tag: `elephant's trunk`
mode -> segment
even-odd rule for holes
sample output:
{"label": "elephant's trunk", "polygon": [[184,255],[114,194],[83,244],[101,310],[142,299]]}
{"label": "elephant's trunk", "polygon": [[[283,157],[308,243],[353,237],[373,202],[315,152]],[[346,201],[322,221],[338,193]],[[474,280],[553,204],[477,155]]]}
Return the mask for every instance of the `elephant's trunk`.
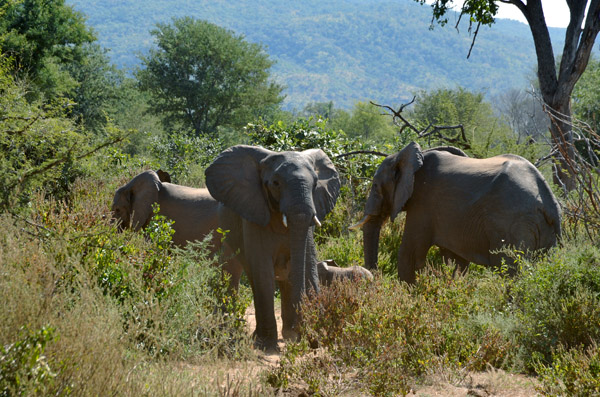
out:
{"label": "elephant's trunk", "polygon": [[316,258],[311,258],[313,257],[311,246],[314,242],[309,241],[311,227],[314,218],[309,214],[301,213],[301,214],[288,215],[290,246],[290,267],[289,280],[292,286],[291,297],[291,303],[294,309],[294,317],[291,322],[292,328],[296,328],[298,319],[297,312],[299,308],[301,300],[307,289],[311,285],[307,285],[307,281],[310,281],[310,273],[317,270],[312,268],[316,266]]}
{"label": "elephant's trunk", "polygon": [[377,269],[378,253],[378,248],[380,232],[383,221],[382,217],[366,215],[363,225],[364,256],[365,267],[370,270]]}

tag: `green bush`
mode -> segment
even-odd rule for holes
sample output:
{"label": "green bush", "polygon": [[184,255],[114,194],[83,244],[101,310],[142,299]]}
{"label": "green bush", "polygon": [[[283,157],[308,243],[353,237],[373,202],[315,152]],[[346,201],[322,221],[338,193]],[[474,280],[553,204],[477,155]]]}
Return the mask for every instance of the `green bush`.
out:
{"label": "green bush", "polygon": [[516,336],[524,357],[531,357],[524,362],[530,369],[535,361],[546,363],[551,362],[553,349],[560,345],[568,349],[589,346],[600,339],[600,249],[583,240],[573,240],[554,250],[549,255],[537,262],[524,262],[520,276],[515,282],[511,292],[513,309],[519,321],[519,327],[516,331]]}
{"label": "green bush", "polygon": [[[307,340],[325,349],[337,368],[355,368],[362,389],[376,395],[407,393],[415,381],[441,368],[479,370],[489,365],[500,366],[509,359],[513,345],[502,326],[502,312],[506,307],[506,283],[502,282],[502,276],[486,270],[474,271],[472,275],[454,276],[452,267],[444,265],[440,267],[428,267],[418,275],[416,283],[412,286],[384,277],[376,277],[373,282],[337,282],[303,302],[301,332]],[[295,356],[302,354],[302,349],[289,348],[293,357],[285,356],[289,367],[280,369],[273,377],[280,383],[295,381],[299,377],[312,375],[297,368],[305,365]]]}
{"label": "green bush", "polygon": [[46,391],[45,386],[50,383],[57,374],[53,373],[47,358],[44,354],[44,351],[48,342],[53,341],[55,328],[45,326],[36,331],[28,332],[23,328],[24,334],[18,341],[4,347],[0,345],[0,395],[4,396],[36,394],[42,394]]}
{"label": "green bush", "polygon": [[583,348],[566,349],[561,344],[552,354],[552,359],[550,364],[545,364],[538,361],[535,365],[536,372],[539,374],[540,384],[538,391],[545,395],[554,396],[572,396],[583,397],[600,395],[600,350],[596,344],[594,344],[585,349]]}
{"label": "green bush", "polygon": [[[40,193],[33,196],[28,217],[1,214],[0,218],[0,278],[0,345],[3,349],[2,373],[12,377],[10,389],[15,391],[15,375],[25,380],[27,391],[39,386],[42,394],[142,395],[147,378],[131,374],[149,363],[187,361],[191,363],[210,361],[222,356],[239,359],[254,357],[243,316],[250,301],[250,291],[242,285],[239,294],[231,298],[226,292],[228,284],[207,248],[208,240],[179,250],[171,246],[172,230],[168,222],[160,216],[154,218],[144,234],[128,230],[120,233],[106,216],[115,183],[111,181],[79,180],[73,184],[72,197],[69,202],[53,200]],[[39,354],[24,345],[45,326],[58,338],[47,339],[43,352],[52,374],[52,381],[37,383],[31,374],[40,372],[31,358]],[[15,362],[18,351],[28,361],[4,372],[5,364]],[[24,334],[23,325],[33,332]],[[129,376],[142,382],[127,380]]]}

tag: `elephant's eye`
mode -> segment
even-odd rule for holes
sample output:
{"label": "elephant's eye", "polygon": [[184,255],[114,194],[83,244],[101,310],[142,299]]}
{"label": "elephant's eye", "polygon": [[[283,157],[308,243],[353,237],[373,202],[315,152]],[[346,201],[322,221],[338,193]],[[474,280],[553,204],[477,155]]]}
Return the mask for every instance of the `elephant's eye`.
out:
{"label": "elephant's eye", "polygon": [[279,182],[276,180],[275,179],[272,183],[274,186],[279,187]]}

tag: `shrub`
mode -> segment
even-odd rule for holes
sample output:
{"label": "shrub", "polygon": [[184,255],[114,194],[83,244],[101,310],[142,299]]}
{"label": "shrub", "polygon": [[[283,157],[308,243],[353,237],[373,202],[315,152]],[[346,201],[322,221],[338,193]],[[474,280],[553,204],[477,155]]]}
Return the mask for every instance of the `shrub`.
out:
{"label": "shrub", "polygon": [[[501,282],[502,276],[486,270],[475,271],[473,275],[454,276],[452,267],[444,265],[440,267],[428,267],[418,275],[414,286],[377,276],[373,282],[336,282],[316,295],[303,302],[301,332],[308,341],[315,342],[327,351],[337,368],[355,368],[362,389],[376,395],[402,393],[408,393],[413,382],[440,368],[480,370],[489,365],[500,366],[509,358],[513,345],[502,327],[502,312],[506,307],[506,283]],[[297,369],[303,360],[294,357],[286,357],[288,368],[281,369],[273,378],[282,383],[282,378],[296,379],[308,374]],[[301,355],[302,349],[290,348],[290,354]]]}
{"label": "shrub", "polygon": [[534,362],[551,363],[552,351],[561,344],[566,348],[587,347],[600,339],[600,249],[583,240],[574,240],[565,243],[562,248],[553,250],[549,255],[537,262],[525,262],[511,292],[515,314],[519,321],[519,327],[516,331],[516,336],[524,357],[529,357],[533,360],[525,360],[525,364],[531,369]]}
{"label": "shrub", "polygon": [[44,353],[47,343],[53,339],[55,330],[51,327],[45,326],[36,331],[23,332],[24,335],[16,342],[8,345],[5,347],[0,346],[0,395],[16,395],[37,394],[45,391],[44,385],[50,383],[55,376]]}
{"label": "shrub", "polygon": [[[0,343],[2,360],[3,388],[9,384],[10,390],[44,394],[90,394],[140,395],[148,392],[145,385],[149,380],[139,373],[147,364],[151,366],[159,356],[162,362],[177,362],[183,359],[199,363],[222,356],[241,359],[254,356],[242,315],[251,300],[249,290],[242,285],[239,295],[229,300],[224,308],[232,310],[225,314],[217,308],[225,301],[227,284],[206,248],[207,242],[200,242],[184,250],[173,248],[170,242],[172,231],[166,219],[155,217],[144,235],[130,231],[121,232],[104,217],[111,194],[108,190],[114,183],[80,180],[73,184],[72,198],[68,203],[47,198],[43,193],[34,195],[28,218],[5,214],[0,215],[0,276]],[[52,330],[52,337],[43,342],[41,330]],[[167,372],[163,371],[160,379],[168,379]],[[45,378],[36,382],[36,373]],[[45,363],[51,371],[44,375]]]}
{"label": "shrub", "polygon": [[600,395],[600,350],[595,343],[587,348],[581,348],[567,349],[561,345],[552,352],[552,359],[550,364],[545,364],[539,361],[534,364],[535,368],[540,377],[540,385],[537,390],[545,395],[555,396],[558,395],[579,396],[583,397]]}

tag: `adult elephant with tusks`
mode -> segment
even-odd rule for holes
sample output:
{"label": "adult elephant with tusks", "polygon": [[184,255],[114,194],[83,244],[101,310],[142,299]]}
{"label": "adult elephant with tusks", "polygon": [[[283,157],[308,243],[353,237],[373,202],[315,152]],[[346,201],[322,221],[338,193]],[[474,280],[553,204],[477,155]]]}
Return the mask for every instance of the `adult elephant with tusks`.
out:
{"label": "adult elephant with tusks", "polygon": [[[363,229],[365,266],[370,269],[377,267],[379,233],[383,223],[388,217],[393,221],[401,211],[406,211],[406,221],[401,244],[398,251],[398,273],[400,280],[414,283],[416,271],[423,267],[428,249],[433,245],[437,245],[444,257],[455,260],[462,268],[470,262],[490,266],[500,266],[503,260],[511,266],[511,260],[500,251],[503,246],[529,251],[545,250],[556,244],[561,232],[561,217],[559,205],[548,185],[538,170],[527,160],[519,156],[506,154],[484,159],[469,158],[461,150],[450,147],[436,148],[422,151],[418,143],[412,142],[399,152],[386,158],[375,173],[362,220],[352,228]],[[514,265],[508,268],[514,273]]]}
{"label": "adult elephant with tusks", "polygon": [[238,145],[227,149],[218,156],[206,170],[206,183],[211,195],[223,204],[219,213],[220,228],[229,230],[224,241],[234,252],[238,252],[252,288],[256,313],[256,345],[265,349],[277,349],[277,329],[274,311],[274,287],[277,280],[281,293],[283,336],[288,339],[297,337],[298,308],[303,295],[310,290],[318,291],[318,280],[316,250],[313,234],[314,227],[332,210],[339,194],[340,185],[338,173],[327,155],[317,148],[300,152],[274,152],[261,147]]}

